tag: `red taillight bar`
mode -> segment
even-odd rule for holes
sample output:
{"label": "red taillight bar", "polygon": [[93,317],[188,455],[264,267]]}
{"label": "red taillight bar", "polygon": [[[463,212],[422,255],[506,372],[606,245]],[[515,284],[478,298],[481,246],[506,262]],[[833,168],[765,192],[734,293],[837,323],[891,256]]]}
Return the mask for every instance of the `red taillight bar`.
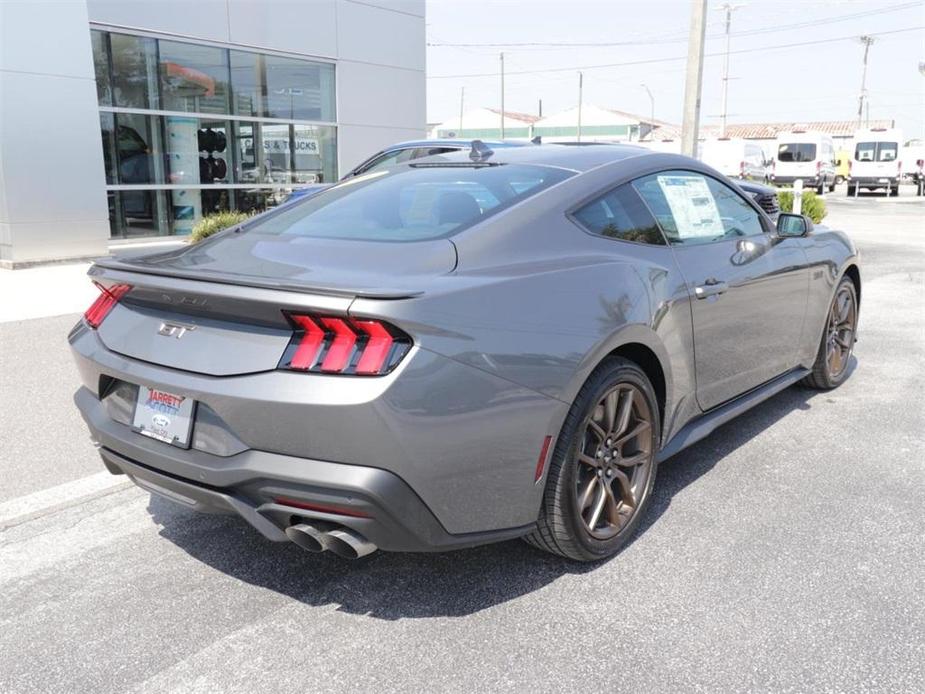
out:
{"label": "red taillight bar", "polygon": [[387,373],[398,364],[412,346],[411,338],[393,326],[378,320],[284,313],[296,329],[278,368],[322,373],[373,376]]}
{"label": "red taillight bar", "polygon": [[356,367],[356,372],[360,374],[377,374],[385,363],[394,342],[393,338],[383,325],[375,321],[365,321],[359,320],[354,323],[369,336],[369,340]]}
{"label": "red taillight bar", "polygon": [[341,372],[348,364],[357,340],[357,335],[347,324],[344,320],[337,318],[322,318],[321,321],[323,325],[334,333],[334,337],[321,366],[321,370],[325,372]]}
{"label": "red taillight bar", "polygon": [[310,317],[302,315],[294,315],[290,318],[302,329],[303,334],[290,361],[289,368],[300,370],[309,370],[314,366],[323,341],[325,337],[325,333]]}
{"label": "red taillight bar", "polygon": [[89,326],[94,329],[98,328],[103,321],[123,296],[131,290],[133,286],[126,284],[114,284],[108,288],[97,282],[93,282],[100,291],[100,296],[94,301],[84,314],[84,318]]}

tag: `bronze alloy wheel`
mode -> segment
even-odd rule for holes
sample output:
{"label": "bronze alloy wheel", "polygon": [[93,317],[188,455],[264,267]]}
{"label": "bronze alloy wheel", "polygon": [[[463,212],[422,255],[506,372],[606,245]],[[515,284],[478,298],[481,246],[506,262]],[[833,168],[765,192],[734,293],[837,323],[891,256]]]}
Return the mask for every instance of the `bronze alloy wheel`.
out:
{"label": "bronze alloy wheel", "polygon": [[828,318],[826,338],[826,365],[830,379],[837,380],[841,377],[848,365],[854,343],[857,314],[857,309],[854,292],[848,284],[843,283],[839,287],[832,304]]}
{"label": "bronze alloy wheel", "polygon": [[608,390],[590,413],[584,424],[583,436],[578,441],[577,463],[579,467],[576,482],[577,508],[584,527],[591,536],[599,540],[607,540],[616,536],[634,517],[647,491],[654,461],[652,434],[653,419],[647,399],[637,386],[627,383],[620,383]]}

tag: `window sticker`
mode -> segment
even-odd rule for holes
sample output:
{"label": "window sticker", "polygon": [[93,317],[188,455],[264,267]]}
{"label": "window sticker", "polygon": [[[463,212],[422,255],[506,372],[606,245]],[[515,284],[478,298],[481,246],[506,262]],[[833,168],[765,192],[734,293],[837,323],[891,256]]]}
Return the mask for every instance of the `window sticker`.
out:
{"label": "window sticker", "polygon": [[724,235],[725,231],[716,202],[704,178],[699,176],[659,175],[657,179],[676,223],[678,236],[682,239],[687,238],[720,237]]}

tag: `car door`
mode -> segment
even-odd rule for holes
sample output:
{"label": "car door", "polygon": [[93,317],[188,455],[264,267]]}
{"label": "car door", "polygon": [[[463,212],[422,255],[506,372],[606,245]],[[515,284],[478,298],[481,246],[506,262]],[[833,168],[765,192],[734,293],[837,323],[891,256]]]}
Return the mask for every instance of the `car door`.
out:
{"label": "car door", "polygon": [[693,327],[698,404],[707,411],[794,368],[803,327],[808,291],[808,272],[804,253],[797,240],[778,238],[758,209],[725,183],[699,172],[678,170],[657,173],[634,181],[634,185],[655,215],[672,248],[678,267],[688,286]]}

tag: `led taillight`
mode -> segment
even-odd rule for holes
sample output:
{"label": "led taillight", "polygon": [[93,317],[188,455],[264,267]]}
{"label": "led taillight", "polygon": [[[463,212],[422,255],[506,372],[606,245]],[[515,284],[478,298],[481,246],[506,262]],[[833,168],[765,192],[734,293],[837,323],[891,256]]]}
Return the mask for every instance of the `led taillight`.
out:
{"label": "led taillight", "polygon": [[99,283],[95,282],[94,283],[101,293],[84,314],[84,319],[90,327],[96,329],[103,321],[123,296],[131,290],[133,286],[126,284],[116,284],[106,287]]}
{"label": "led taillight", "polygon": [[378,320],[286,313],[295,330],[279,366],[284,369],[334,374],[367,375],[381,375],[389,372],[398,364],[411,347],[411,338],[393,326]]}

